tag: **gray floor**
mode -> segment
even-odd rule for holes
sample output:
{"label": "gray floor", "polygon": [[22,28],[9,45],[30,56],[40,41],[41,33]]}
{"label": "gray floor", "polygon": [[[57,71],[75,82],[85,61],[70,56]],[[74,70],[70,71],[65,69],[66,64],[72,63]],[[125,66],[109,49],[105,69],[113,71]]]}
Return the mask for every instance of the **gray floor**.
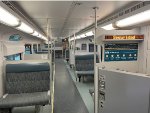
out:
{"label": "gray floor", "polygon": [[73,69],[71,68],[70,68],[69,64],[65,61],[64,61],[68,70],[69,74],[71,75],[72,79],[74,82],[74,83],[76,86],[85,104],[89,112],[90,113],[94,113],[94,102],[92,97],[89,92],[89,89],[94,89],[94,79],[91,75],[91,77],[87,77],[84,79],[84,83],[81,79],[81,82],[76,81],[76,76]]}
{"label": "gray floor", "polygon": [[56,61],[56,67],[55,84],[55,98],[54,113],[88,113],[88,111],[78,91],[72,79],[68,73],[68,72],[63,61],[64,60],[58,59]]}

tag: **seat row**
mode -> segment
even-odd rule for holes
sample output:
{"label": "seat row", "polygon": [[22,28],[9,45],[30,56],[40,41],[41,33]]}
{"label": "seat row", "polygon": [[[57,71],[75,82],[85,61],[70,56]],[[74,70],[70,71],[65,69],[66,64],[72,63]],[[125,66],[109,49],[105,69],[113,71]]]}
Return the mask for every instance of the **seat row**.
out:
{"label": "seat row", "polygon": [[0,98],[0,110],[7,109],[11,112],[11,109],[15,107],[32,106],[43,105],[41,106],[46,105],[51,103],[50,92],[50,66],[48,62],[44,62],[40,63],[26,63],[10,64],[6,64],[6,73],[4,79],[4,94],[2,98]]}
{"label": "seat row", "polygon": [[[94,76],[94,54],[88,54],[84,55],[76,55],[75,58],[75,71],[77,76],[79,80],[79,83],[81,81],[81,77],[85,78],[83,77],[86,76]],[[99,63],[98,55],[96,55],[96,63]]]}

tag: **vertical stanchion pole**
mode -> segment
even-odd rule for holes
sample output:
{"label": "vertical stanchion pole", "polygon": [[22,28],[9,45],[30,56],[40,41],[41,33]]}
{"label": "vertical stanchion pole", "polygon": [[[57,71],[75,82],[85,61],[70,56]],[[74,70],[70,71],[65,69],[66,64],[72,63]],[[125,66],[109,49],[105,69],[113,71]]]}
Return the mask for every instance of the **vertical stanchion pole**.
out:
{"label": "vertical stanchion pole", "polygon": [[48,45],[48,58],[50,61],[50,50],[49,46],[50,42],[49,44],[50,41],[49,32],[49,19],[47,19],[47,33]]}
{"label": "vertical stanchion pole", "polygon": [[34,50],[33,46],[34,44],[32,42],[31,46],[31,50],[32,54],[34,54]]}
{"label": "vertical stanchion pole", "polygon": [[[52,63],[53,63],[52,58],[52,37],[49,36],[49,19],[47,19],[47,32],[48,44],[48,58],[50,62],[50,69],[51,67],[50,72],[50,91],[51,95],[50,93],[51,107],[51,112],[49,113],[53,113],[54,109],[53,111],[54,107],[54,77],[53,73],[54,75],[53,70],[54,69]],[[50,48],[49,46],[51,44],[51,46]],[[50,40],[51,42],[50,44]]]}
{"label": "vertical stanchion pole", "polygon": [[64,47],[64,42],[62,40],[62,56],[61,56],[64,61],[64,55],[63,57],[64,52],[63,45]]}
{"label": "vertical stanchion pole", "polygon": [[97,11],[98,7],[93,7],[94,11],[95,21],[95,27],[94,31],[95,29],[94,40],[94,113],[98,113],[97,110],[97,103],[98,105],[97,100],[97,90],[96,92],[97,88],[96,90],[97,84],[96,80],[97,82],[96,68],[96,39],[97,25]]}
{"label": "vertical stanchion pole", "polygon": [[74,54],[74,62],[73,71],[75,67],[75,55],[76,43],[75,36],[75,32],[74,34],[74,52],[73,50]]}
{"label": "vertical stanchion pole", "polygon": [[68,57],[69,61],[69,65],[70,63],[70,52],[71,54],[70,49],[71,51],[70,46],[71,41],[70,40],[70,35],[69,37],[69,46],[68,50],[70,50],[68,52],[69,56],[68,54],[69,59]]}
{"label": "vertical stanchion pole", "polygon": [[55,38],[54,40],[54,64],[55,62]]}

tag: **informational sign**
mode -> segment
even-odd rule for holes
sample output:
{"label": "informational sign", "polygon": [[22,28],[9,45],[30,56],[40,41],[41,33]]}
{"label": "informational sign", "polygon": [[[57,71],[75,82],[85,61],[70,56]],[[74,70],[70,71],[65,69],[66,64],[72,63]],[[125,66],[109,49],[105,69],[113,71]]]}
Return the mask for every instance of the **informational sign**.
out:
{"label": "informational sign", "polygon": [[105,37],[105,41],[109,40],[113,41],[111,40],[143,40],[144,39],[144,35],[106,35]]}
{"label": "informational sign", "polygon": [[113,61],[135,61],[137,60],[138,52],[138,43],[128,43],[130,44],[125,43],[121,44],[112,43],[110,44],[105,44],[105,52],[104,50],[105,54],[104,59],[106,62]]}
{"label": "informational sign", "polygon": [[15,35],[11,35],[9,38],[9,41],[18,41],[22,40],[21,36],[18,34],[13,34]]}

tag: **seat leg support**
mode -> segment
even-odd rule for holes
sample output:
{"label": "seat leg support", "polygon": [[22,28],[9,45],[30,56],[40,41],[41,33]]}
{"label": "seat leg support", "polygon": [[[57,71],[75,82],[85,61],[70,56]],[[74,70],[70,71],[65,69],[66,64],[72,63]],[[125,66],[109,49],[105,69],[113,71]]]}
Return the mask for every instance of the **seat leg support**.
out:
{"label": "seat leg support", "polygon": [[35,113],[43,113],[43,106],[39,105],[36,105],[35,108]]}
{"label": "seat leg support", "polygon": [[81,80],[81,76],[77,77],[79,78],[79,83]]}

